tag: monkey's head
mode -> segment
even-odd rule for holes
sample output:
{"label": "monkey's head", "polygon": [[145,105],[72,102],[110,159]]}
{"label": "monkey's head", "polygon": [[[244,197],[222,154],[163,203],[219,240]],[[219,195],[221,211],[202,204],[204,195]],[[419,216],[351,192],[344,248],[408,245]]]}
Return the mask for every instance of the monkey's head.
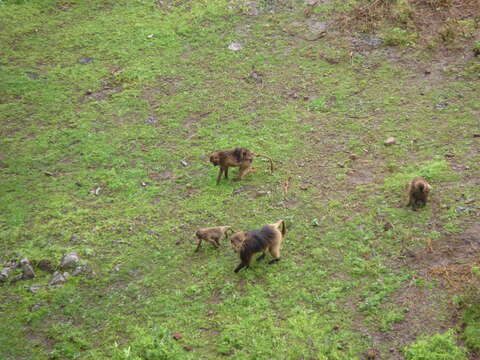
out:
{"label": "monkey's head", "polygon": [[210,161],[214,166],[218,166],[220,162],[220,159],[219,152],[213,152],[210,156]]}
{"label": "monkey's head", "polygon": [[239,252],[242,248],[243,244],[247,237],[247,232],[243,231],[244,232],[238,232],[233,234],[230,240],[232,248],[237,252]]}

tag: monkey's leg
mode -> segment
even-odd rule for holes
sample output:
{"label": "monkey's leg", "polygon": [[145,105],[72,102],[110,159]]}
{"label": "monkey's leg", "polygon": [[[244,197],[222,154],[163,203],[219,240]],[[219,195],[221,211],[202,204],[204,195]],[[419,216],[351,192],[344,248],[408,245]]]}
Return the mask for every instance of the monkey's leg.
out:
{"label": "monkey's leg", "polygon": [[263,252],[263,254],[259,256],[256,260],[258,262],[264,259],[266,255],[266,252]]}
{"label": "monkey's leg", "polygon": [[228,179],[228,166],[225,170],[225,179]]}
{"label": "monkey's leg", "polygon": [[216,185],[217,183],[217,186],[220,182],[223,170],[222,166],[221,168],[220,166],[219,173],[217,179]]}
{"label": "monkey's leg", "polygon": [[277,245],[275,245],[270,248],[270,254],[271,254],[273,258],[269,263],[270,264],[272,264],[280,260],[280,248],[279,244]]}
{"label": "monkey's leg", "polygon": [[245,267],[246,268],[248,268],[248,265],[243,262],[241,262],[234,271],[236,273],[238,273],[241,269]]}
{"label": "monkey's leg", "polygon": [[198,252],[201,246],[202,241],[201,237],[198,242],[197,248],[196,248],[195,252]]}
{"label": "monkey's leg", "polygon": [[219,248],[220,246],[220,238],[216,237],[214,238],[213,239],[213,243],[216,248]]}
{"label": "monkey's leg", "polygon": [[242,180],[244,176],[245,176],[256,171],[256,169],[249,166],[248,167],[240,168],[239,173],[239,180]]}

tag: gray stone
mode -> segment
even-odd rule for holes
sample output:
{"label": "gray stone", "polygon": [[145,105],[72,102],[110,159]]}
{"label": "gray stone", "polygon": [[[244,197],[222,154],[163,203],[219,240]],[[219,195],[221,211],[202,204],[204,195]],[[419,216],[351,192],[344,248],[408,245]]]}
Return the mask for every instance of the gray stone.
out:
{"label": "gray stone", "polygon": [[80,258],[77,253],[73,252],[64,256],[61,261],[60,268],[64,270],[67,269],[74,269],[79,261],[80,261]]}
{"label": "gray stone", "polygon": [[32,266],[27,258],[23,258],[22,260],[21,258],[20,264],[22,271],[22,279],[25,280],[33,279],[35,277],[35,273]]}
{"label": "gray stone", "polygon": [[62,273],[57,271],[57,272],[54,273],[50,281],[49,280],[49,285],[53,286],[58,285],[62,285],[70,276],[71,275],[67,272]]}
{"label": "gray stone", "polygon": [[396,139],[393,137],[388,137],[384,142],[385,145],[388,146],[396,144]]}

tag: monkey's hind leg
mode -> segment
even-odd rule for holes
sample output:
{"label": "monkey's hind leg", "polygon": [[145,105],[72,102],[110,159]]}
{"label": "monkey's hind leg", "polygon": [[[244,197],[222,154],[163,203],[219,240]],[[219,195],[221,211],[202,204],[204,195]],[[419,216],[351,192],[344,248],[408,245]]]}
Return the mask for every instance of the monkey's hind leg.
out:
{"label": "monkey's hind leg", "polygon": [[257,170],[256,168],[252,168],[249,166],[250,167],[240,168],[239,172],[239,176],[237,180],[242,180],[244,176],[245,176],[256,171]]}
{"label": "monkey's hind leg", "polygon": [[278,244],[279,245],[275,245],[270,248],[270,254],[271,254],[273,258],[268,264],[272,264],[279,261],[280,259],[280,245]]}

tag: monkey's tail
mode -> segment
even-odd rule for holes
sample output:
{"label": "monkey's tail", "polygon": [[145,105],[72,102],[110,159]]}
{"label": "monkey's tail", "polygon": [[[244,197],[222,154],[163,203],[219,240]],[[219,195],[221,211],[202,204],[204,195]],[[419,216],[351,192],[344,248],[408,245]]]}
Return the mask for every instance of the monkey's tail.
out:
{"label": "monkey's tail", "polygon": [[273,160],[271,158],[265,155],[259,154],[255,154],[256,157],[262,157],[268,159],[270,163],[270,169],[273,174],[274,169],[273,162]]}
{"label": "monkey's tail", "polygon": [[282,224],[282,231],[281,229],[282,236],[285,236],[286,232],[286,229],[285,220],[281,220]]}

